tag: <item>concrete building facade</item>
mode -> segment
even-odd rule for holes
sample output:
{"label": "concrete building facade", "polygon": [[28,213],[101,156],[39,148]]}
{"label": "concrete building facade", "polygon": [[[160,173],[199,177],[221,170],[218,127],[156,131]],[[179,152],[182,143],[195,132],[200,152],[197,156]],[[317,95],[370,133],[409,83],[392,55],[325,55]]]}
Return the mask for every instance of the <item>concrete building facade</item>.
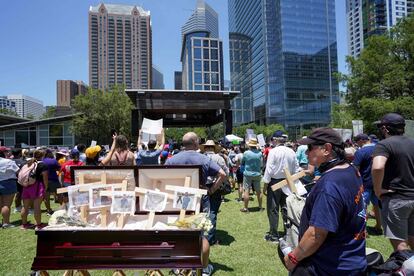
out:
{"label": "concrete building facade", "polygon": [[83,95],[87,93],[88,88],[86,84],[81,81],[65,80],[57,80],[57,106],[60,107],[71,107],[72,102],[74,98],[78,95],[83,94]]}
{"label": "concrete building facade", "polygon": [[108,89],[115,85],[124,85],[128,88],[150,88],[152,81],[152,32],[151,27],[150,12],[145,10],[138,6],[106,4],[103,3],[96,6],[91,6],[89,10],[89,85],[93,88],[104,90]]}
{"label": "concrete building facade", "polygon": [[39,118],[44,114],[45,110],[43,104],[43,102],[39,100],[32,97],[20,94],[13,94],[11,95],[7,95],[7,99],[12,101],[15,102],[16,109],[16,113],[21,117],[27,118],[32,116],[35,118]]}

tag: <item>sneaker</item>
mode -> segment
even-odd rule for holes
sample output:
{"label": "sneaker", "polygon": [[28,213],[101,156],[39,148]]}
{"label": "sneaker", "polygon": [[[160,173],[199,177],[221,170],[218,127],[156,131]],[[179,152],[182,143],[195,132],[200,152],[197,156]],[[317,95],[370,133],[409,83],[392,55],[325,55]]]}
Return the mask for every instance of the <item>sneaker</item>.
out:
{"label": "sneaker", "polygon": [[9,223],[3,223],[1,227],[4,229],[11,228],[13,228],[17,226]]}
{"label": "sneaker", "polygon": [[279,241],[279,237],[275,235],[268,233],[266,233],[265,237],[264,235],[264,240],[272,243],[278,243]]}
{"label": "sneaker", "polygon": [[13,212],[16,213],[21,213],[22,207],[20,206],[21,207],[16,207]]}
{"label": "sneaker", "polygon": [[214,269],[214,267],[210,264],[208,264],[208,266],[204,268],[203,267],[202,276],[210,276],[212,273]]}
{"label": "sneaker", "polygon": [[36,225],[29,223],[25,223],[27,224],[22,224],[20,227],[20,229],[25,230],[29,229],[33,229],[35,226]]}

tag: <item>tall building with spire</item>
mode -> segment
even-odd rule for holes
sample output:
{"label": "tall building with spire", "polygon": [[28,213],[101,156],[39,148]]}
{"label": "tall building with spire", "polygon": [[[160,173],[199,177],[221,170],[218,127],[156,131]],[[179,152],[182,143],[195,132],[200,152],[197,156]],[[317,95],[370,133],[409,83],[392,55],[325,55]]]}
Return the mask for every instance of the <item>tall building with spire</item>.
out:
{"label": "tall building with spire", "polygon": [[89,84],[92,88],[96,88],[104,90],[116,85],[124,85],[128,88],[141,88],[146,89],[151,88],[152,54],[152,32],[151,27],[150,12],[138,6],[106,4],[103,3],[89,8]]}
{"label": "tall building with spire", "polygon": [[202,0],[197,0],[196,9],[187,21],[182,28],[182,49],[181,53],[182,71],[182,88],[186,90],[224,90],[223,58],[223,47],[222,42],[219,38],[218,15],[211,7]]}

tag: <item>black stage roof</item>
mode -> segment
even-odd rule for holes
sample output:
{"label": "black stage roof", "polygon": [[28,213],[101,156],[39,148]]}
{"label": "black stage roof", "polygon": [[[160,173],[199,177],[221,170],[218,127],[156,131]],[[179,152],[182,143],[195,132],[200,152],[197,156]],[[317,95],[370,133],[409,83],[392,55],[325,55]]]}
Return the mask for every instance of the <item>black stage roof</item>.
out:
{"label": "black stage roof", "polygon": [[14,116],[4,114],[0,113],[0,126],[7,125],[15,123],[26,122],[31,120],[25,118]]}

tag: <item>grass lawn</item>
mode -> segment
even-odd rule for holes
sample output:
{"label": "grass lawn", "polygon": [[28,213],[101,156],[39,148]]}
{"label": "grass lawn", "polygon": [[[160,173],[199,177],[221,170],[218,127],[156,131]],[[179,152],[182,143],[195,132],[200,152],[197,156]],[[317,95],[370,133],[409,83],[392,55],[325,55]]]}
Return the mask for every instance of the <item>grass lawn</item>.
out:
{"label": "grass lawn", "polygon": [[[250,201],[251,213],[242,213],[239,211],[243,204],[235,201],[236,192],[225,197],[230,200],[222,204],[218,218],[218,222],[217,226],[218,230],[217,235],[223,244],[211,247],[210,260],[215,268],[214,275],[287,275],[286,271],[279,259],[277,255],[277,245],[265,242],[262,237],[268,229],[268,224],[266,212],[256,212],[257,200]],[[0,275],[29,275],[32,262],[35,255],[36,245],[36,237],[33,230],[21,230],[17,227],[9,229],[0,229],[0,256],[2,256],[0,263]],[[391,254],[392,250],[391,246],[385,238],[381,236],[372,236],[371,234],[367,240],[367,246],[379,250],[383,255],[385,259]],[[11,222],[20,226],[20,214],[12,214],[11,218]],[[112,271],[91,271],[91,275],[112,275]],[[127,271],[127,275],[143,275],[143,272]],[[44,213],[42,217],[44,222],[48,222],[48,218]],[[62,275],[63,271],[50,273],[52,275]],[[369,220],[369,225],[373,227],[373,220]],[[29,219],[34,220],[31,215]],[[265,199],[263,206],[266,206]]]}

